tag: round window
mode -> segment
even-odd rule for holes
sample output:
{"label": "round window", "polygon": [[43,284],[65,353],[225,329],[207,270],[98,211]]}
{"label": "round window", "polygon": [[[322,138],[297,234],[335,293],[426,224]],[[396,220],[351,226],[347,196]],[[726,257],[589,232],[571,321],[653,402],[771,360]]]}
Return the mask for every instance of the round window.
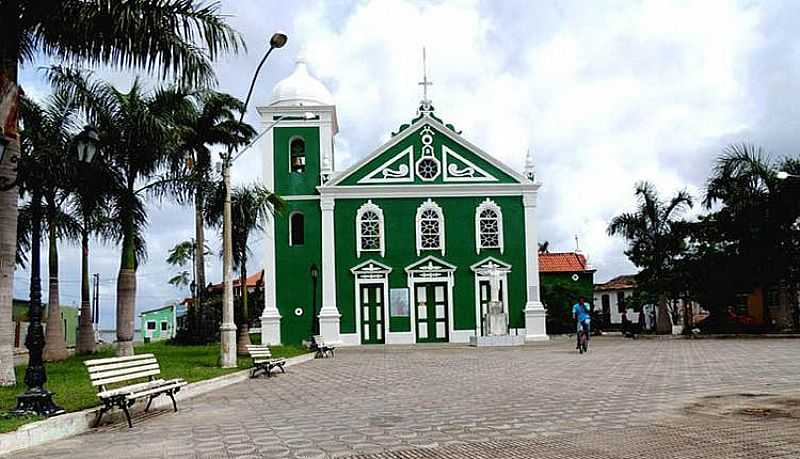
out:
{"label": "round window", "polygon": [[303,312],[303,309],[299,307],[297,308],[295,308],[294,312],[296,316],[302,316]]}
{"label": "round window", "polygon": [[573,281],[578,281],[579,279],[579,275],[577,274],[573,274],[571,278],[572,278]]}

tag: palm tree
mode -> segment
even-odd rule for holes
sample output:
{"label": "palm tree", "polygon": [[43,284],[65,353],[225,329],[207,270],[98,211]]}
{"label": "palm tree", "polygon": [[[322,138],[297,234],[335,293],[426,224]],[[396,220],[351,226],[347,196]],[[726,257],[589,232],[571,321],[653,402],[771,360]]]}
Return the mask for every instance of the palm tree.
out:
{"label": "palm tree", "polygon": [[87,117],[97,125],[100,136],[100,148],[103,153],[103,159],[114,178],[111,203],[111,218],[119,224],[121,248],[120,269],[117,280],[117,354],[121,356],[132,355],[136,288],[136,269],[147,253],[142,235],[148,221],[143,196],[148,193],[160,197],[170,194],[177,182],[186,181],[184,177],[165,174],[166,166],[177,145],[177,139],[173,124],[176,114],[187,109],[190,100],[185,92],[173,89],[162,89],[148,93],[136,79],[128,92],[121,92],[108,82],[92,79],[85,74],[58,68],[50,70],[51,82],[58,88],[68,91],[80,101]]}
{"label": "palm tree", "polygon": [[29,159],[22,162],[20,173],[20,189],[32,195],[43,198],[45,206],[44,214],[49,245],[48,255],[49,279],[47,324],[44,353],[44,359],[50,361],[64,360],[68,356],[59,305],[58,256],[58,240],[65,238],[75,238],[77,233],[74,219],[62,209],[62,205],[69,196],[70,185],[67,180],[70,147],[72,135],[75,129],[75,118],[77,106],[72,98],[66,93],[56,91],[47,101],[46,105],[42,106],[24,96],[20,101],[20,114],[24,129],[21,134],[23,138],[23,154]]}
{"label": "palm tree", "polygon": [[[285,202],[276,195],[261,185],[254,184],[247,186],[239,186],[234,188],[231,195],[232,239],[234,266],[240,270],[240,289],[241,319],[238,327],[239,335],[237,343],[237,351],[242,354],[247,352],[246,346],[250,344],[249,327],[248,293],[246,284],[247,274],[247,263],[248,257],[251,252],[248,246],[249,238],[252,232],[264,230],[264,222],[274,211],[282,211],[285,207]],[[225,191],[220,183],[208,205],[205,216],[209,225],[218,226],[222,224]]]}
{"label": "palm tree", "polygon": [[[60,57],[66,61],[94,64],[109,64],[119,68],[137,68],[158,72],[163,76],[176,75],[186,84],[207,83],[214,81],[211,63],[220,53],[237,51],[245,46],[240,37],[224,20],[217,3],[201,4],[184,0],[132,0],[112,2],[69,0],[46,2],[35,0],[0,0],[0,125],[5,129],[4,136],[10,141],[6,157],[0,164],[0,260],[12,259],[16,240],[17,198],[15,186],[20,148],[17,132],[18,68],[20,64],[32,62],[36,56]],[[11,317],[14,263],[3,261],[0,265],[0,385],[14,385],[16,381],[13,365]]]}
{"label": "palm tree", "polygon": [[622,235],[628,242],[628,247],[625,253],[634,264],[643,270],[637,276],[637,288],[647,292],[657,302],[659,310],[657,328],[660,333],[669,333],[671,326],[669,317],[668,298],[671,291],[669,280],[672,268],[685,246],[685,234],[683,221],[676,218],[679,214],[694,205],[691,196],[685,191],[679,191],[667,202],[662,200],[654,186],[646,181],[637,184],[635,193],[638,199],[637,211],[623,213],[613,218],[608,228],[608,235]]}
{"label": "palm tree", "polygon": [[194,260],[198,296],[202,298],[206,284],[205,267],[205,253],[204,214],[205,196],[215,182],[212,171],[212,159],[211,146],[219,145],[229,148],[245,144],[255,135],[255,131],[248,123],[239,123],[237,113],[241,113],[244,107],[241,101],[230,95],[213,91],[198,91],[193,97],[195,103],[176,120],[180,134],[180,148],[176,150],[178,154],[173,160],[173,168],[180,170],[186,168],[191,179],[192,187],[185,191],[194,196],[196,256]]}

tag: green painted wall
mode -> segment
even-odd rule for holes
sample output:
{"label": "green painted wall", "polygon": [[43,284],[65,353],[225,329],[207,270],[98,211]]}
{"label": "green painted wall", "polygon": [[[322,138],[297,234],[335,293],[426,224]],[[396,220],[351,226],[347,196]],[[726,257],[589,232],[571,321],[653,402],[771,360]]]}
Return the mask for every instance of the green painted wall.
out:
{"label": "green painted wall", "polygon": [[[579,296],[584,296],[587,303],[592,303],[594,284],[593,280],[594,272],[583,272],[569,273],[540,273],[540,278],[542,302],[547,310],[547,321],[548,333],[572,333],[575,329],[575,323],[572,317],[572,306],[576,303]],[[579,278],[576,282],[572,278],[573,274],[578,274]]]}
{"label": "green painted wall", "polygon": [[[372,199],[373,203],[383,208],[385,223],[386,242],[385,258],[376,252],[362,253],[361,257],[356,257],[356,232],[355,223],[357,209],[367,200],[363,199],[337,200],[335,210],[337,305],[341,315],[341,333],[356,333],[354,277],[349,268],[368,259],[373,259],[394,268],[389,277],[389,288],[407,287],[407,278],[404,268],[430,254],[458,267],[454,275],[455,283],[453,292],[454,326],[456,330],[475,330],[475,308],[474,275],[469,266],[490,256],[494,257],[512,265],[512,270],[508,277],[510,304],[510,327],[515,328],[524,327],[525,277],[524,217],[521,197],[491,197],[501,207],[503,214],[505,248],[503,256],[498,249],[485,249],[476,255],[474,222],[475,208],[486,198],[482,197],[466,198],[436,198],[435,202],[442,207],[445,220],[445,238],[446,252],[443,257],[439,251],[422,251],[420,255],[416,255],[415,219],[417,208],[426,200],[418,198]],[[410,318],[390,318],[390,332],[410,331]]]}
{"label": "green painted wall", "polygon": [[[399,143],[377,157],[365,164],[346,178],[340,185],[374,186],[378,184],[357,184],[359,180],[411,145],[414,145],[414,163],[422,156],[422,143],[420,133],[421,127],[403,139]],[[442,162],[442,145],[444,145],[498,179],[498,181],[489,183],[518,183],[515,179],[473,153],[439,131],[434,129],[436,133],[433,137],[434,156]],[[426,183],[415,176],[415,184],[444,184],[441,173],[436,179]]]}
{"label": "green painted wall", "polygon": [[[281,196],[296,195],[308,195],[317,194],[316,189],[320,181],[320,150],[319,129],[315,127],[275,127],[273,131],[274,159],[274,174],[275,192]],[[289,161],[290,161],[289,142],[296,137],[301,137],[305,140],[306,152],[306,167],[304,173],[290,172]]]}
{"label": "green painted wall", "polygon": [[[312,264],[316,264],[319,270],[319,276],[316,288],[316,309],[321,308],[321,282],[322,274],[321,251],[321,212],[318,199],[304,201],[287,201],[287,211],[275,217],[276,256],[278,263],[276,274],[276,303],[281,316],[281,335],[285,344],[298,344],[312,335],[312,318],[313,292],[310,268]],[[302,246],[289,246],[289,215],[298,211],[303,213],[304,217],[305,242]],[[295,308],[303,308],[301,317],[295,314]]]}
{"label": "green painted wall", "polygon": [[78,317],[79,309],[76,307],[60,306],[60,311],[64,328],[64,333],[67,347],[71,347],[75,346],[77,337]]}
{"label": "green painted wall", "polygon": [[[174,332],[173,329],[175,325],[173,322],[173,306],[166,306],[158,310],[148,311],[140,314],[140,329],[143,337],[147,338],[148,334],[147,325],[147,321],[155,321],[156,325],[155,329],[148,332],[151,340],[158,340],[167,339],[173,336]],[[166,321],[168,323],[166,332],[161,330],[161,325],[162,321]]]}

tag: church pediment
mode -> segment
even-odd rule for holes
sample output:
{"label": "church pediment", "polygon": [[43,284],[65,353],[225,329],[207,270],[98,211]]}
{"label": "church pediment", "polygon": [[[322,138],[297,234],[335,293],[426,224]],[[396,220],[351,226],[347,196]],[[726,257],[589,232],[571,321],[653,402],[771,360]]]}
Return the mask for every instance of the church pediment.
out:
{"label": "church pediment", "polygon": [[412,185],[479,184],[512,184],[527,183],[526,179],[510,168],[470,143],[452,129],[444,125],[432,116],[424,115],[396,135],[388,142],[329,182],[325,187],[390,185],[401,184]]}

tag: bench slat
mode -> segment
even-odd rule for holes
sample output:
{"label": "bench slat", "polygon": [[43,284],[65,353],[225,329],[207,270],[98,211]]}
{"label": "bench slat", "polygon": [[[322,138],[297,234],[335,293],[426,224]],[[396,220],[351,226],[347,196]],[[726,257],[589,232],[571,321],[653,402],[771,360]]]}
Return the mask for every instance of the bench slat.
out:
{"label": "bench slat", "polygon": [[95,386],[104,385],[119,382],[146,377],[153,376],[160,374],[160,370],[156,369],[154,370],[144,371],[136,373],[129,374],[92,381],[92,385]]}
{"label": "bench slat", "polygon": [[133,361],[129,361],[105,365],[95,365],[87,368],[90,374],[103,372],[111,370],[147,365],[152,364],[157,364],[157,360],[154,358],[149,358],[147,359],[137,360]]}
{"label": "bench slat", "polygon": [[167,383],[164,379],[156,379],[158,380],[151,381],[125,386],[104,391],[100,392],[97,394],[99,398],[106,398],[118,395],[125,394],[142,390],[146,390],[153,387]]}
{"label": "bench slat", "polygon": [[167,384],[156,387],[145,391],[132,393],[125,397],[128,399],[136,399],[167,391],[171,389],[182,387],[188,384],[186,381],[180,380],[182,381],[176,381],[171,384]]}
{"label": "bench slat", "polygon": [[127,361],[148,358],[155,358],[154,354],[150,353],[145,354],[139,354],[131,356],[96,359],[88,360],[84,361],[84,365],[89,366],[98,365],[109,364]]}
{"label": "bench slat", "polygon": [[254,364],[267,363],[277,364],[280,363],[285,363],[285,359],[254,359],[253,362]]}
{"label": "bench slat", "polygon": [[93,381],[105,379],[112,377],[135,374],[140,372],[154,370],[158,372],[160,369],[158,363],[143,365],[119,369],[100,372],[90,374],[90,379]]}

